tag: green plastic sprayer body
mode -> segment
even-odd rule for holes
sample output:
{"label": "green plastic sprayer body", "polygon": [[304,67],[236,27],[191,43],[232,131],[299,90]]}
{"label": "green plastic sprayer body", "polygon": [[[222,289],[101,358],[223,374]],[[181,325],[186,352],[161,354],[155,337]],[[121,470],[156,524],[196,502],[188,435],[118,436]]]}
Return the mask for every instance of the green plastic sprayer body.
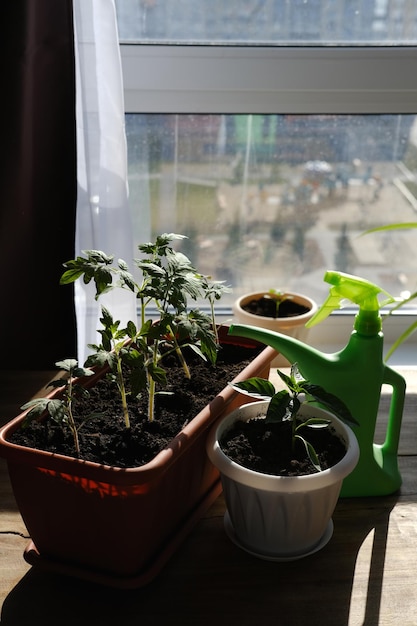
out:
{"label": "green plastic sprayer body", "polygon": [[[353,427],[360,446],[360,459],[354,471],[343,481],[341,497],[374,496],[391,494],[399,489],[401,482],[397,457],[405,393],[405,381],[402,376],[385,364],[383,358],[383,335],[377,295],[382,290],[364,280],[336,272],[326,272],[325,280],[334,284],[326,301],[309,323],[310,326],[327,316],[333,309],[339,307],[341,299],[349,299],[359,305],[359,311],[355,318],[354,329],[346,346],[339,352],[326,354],[296,339],[272,331],[245,325],[231,325],[229,334],[255,339],[278,350],[292,363],[296,362],[303,377],[336,395],[345,402],[359,425]],[[393,388],[384,442],[378,443],[374,442],[382,385],[388,385]]]}

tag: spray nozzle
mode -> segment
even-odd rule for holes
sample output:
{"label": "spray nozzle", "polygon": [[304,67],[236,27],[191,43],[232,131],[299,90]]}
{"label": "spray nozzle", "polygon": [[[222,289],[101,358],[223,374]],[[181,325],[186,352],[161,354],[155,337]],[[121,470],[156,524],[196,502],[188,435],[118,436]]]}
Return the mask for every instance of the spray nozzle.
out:
{"label": "spray nozzle", "polygon": [[[327,271],[323,279],[331,285],[329,295],[323,304],[318,310],[316,314],[307,322],[306,326],[310,327],[320,322],[333,312],[333,310],[341,308],[341,302],[346,299],[359,306],[359,312],[355,321],[355,329],[360,330],[368,334],[380,330],[381,324],[379,310],[383,305],[396,300],[389,293],[376,285],[362,278],[341,272],[335,271]],[[378,296],[381,292],[389,298],[383,303],[379,303]]]}

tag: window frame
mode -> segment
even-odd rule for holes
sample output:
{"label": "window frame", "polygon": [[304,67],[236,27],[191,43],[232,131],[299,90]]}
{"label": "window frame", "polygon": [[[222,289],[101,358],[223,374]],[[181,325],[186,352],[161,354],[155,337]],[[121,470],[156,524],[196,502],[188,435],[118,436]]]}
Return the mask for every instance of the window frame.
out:
{"label": "window frame", "polygon": [[417,46],[400,47],[313,47],[222,46],[186,45],[121,44],[121,51],[126,111],[130,113],[209,113],[344,114],[389,113],[398,114],[417,113],[417,85],[411,78],[417,75]]}
{"label": "window frame", "polygon": [[[310,46],[166,45],[121,43],[121,56],[126,113],[269,114],[417,114],[417,84],[413,79],[417,74],[417,46]],[[341,349],[352,327],[352,316],[357,310],[351,309],[340,314],[333,315],[330,324],[320,325],[312,329],[313,345]],[[387,347],[417,316],[417,307],[388,318],[383,325]],[[417,332],[411,338],[411,344],[417,343]],[[400,362],[403,357],[399,351]]]}

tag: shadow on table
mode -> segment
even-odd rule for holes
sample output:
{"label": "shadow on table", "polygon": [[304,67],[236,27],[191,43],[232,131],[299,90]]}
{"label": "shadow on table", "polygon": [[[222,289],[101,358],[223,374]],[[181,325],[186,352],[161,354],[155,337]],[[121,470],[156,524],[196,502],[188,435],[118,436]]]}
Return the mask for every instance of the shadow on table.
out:
{"label": "shadow on table", "polygon": [[203,519],[156,580],[144,588],[131,591],[115,590],[41,571],[32,568],[8,595],[3,605],[1,624],[8,626],[75,626],[122,626],[156,624],[165,617],[183,625],[250,625],[315,626],[343,626],[348,624],[356,562],[361,546],[370,532],[374,531],[371,563],[367,585],[367,597],[364,620],[367,626],[378,626],[387,535],[390,515],[396,498],[387,499],[341,500],[334,515],[335,531],[330,543],[321,551],[302,560],[284,563],[269,562],[254,558],[232,544],[224,533],[222,517]]}

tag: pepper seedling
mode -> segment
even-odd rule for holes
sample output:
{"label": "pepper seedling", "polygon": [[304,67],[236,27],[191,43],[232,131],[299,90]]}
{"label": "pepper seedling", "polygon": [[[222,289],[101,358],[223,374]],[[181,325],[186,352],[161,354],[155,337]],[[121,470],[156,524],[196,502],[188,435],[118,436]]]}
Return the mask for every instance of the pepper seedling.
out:
{"label": "pepper seedling", "polygon": [[279,317],[279,310],[282,303],[287,300],[292,300],[294,296],[292,296],[283,292],[279,290],[274,289],[270,289],[268,292],[267,297],[271,298],[275,303],[275,317]]}
{"label": "pepper seedling", "polygon": [[[350,425],[358,425],[345,404],[334,395],[329,393],[322,387],[302,379],[298,366],[295,362],[291,368],[290,376],[277,369],[278,375],[288,388],[277,391],[272,383],[268,380],[255,377],[236,383],[229,383],[235,390],[258,400],[269,400],[268,407],[265,418],[266,422],[281,422],[288,419],[291,423],[292,435],[292,449],[294,450],[297,441],[302,443],[311,462],[317,471],[322,471],[316,451],[312,445],[303,435],[303,431],[309,427],[327,427],[330,422],[326,419],[313,417],[306,420],[300,420],[298,414],[302,404],[316,402],[331,412],[344,422]],[[305,397],[303,401],[299,400],[301,396]]]}

